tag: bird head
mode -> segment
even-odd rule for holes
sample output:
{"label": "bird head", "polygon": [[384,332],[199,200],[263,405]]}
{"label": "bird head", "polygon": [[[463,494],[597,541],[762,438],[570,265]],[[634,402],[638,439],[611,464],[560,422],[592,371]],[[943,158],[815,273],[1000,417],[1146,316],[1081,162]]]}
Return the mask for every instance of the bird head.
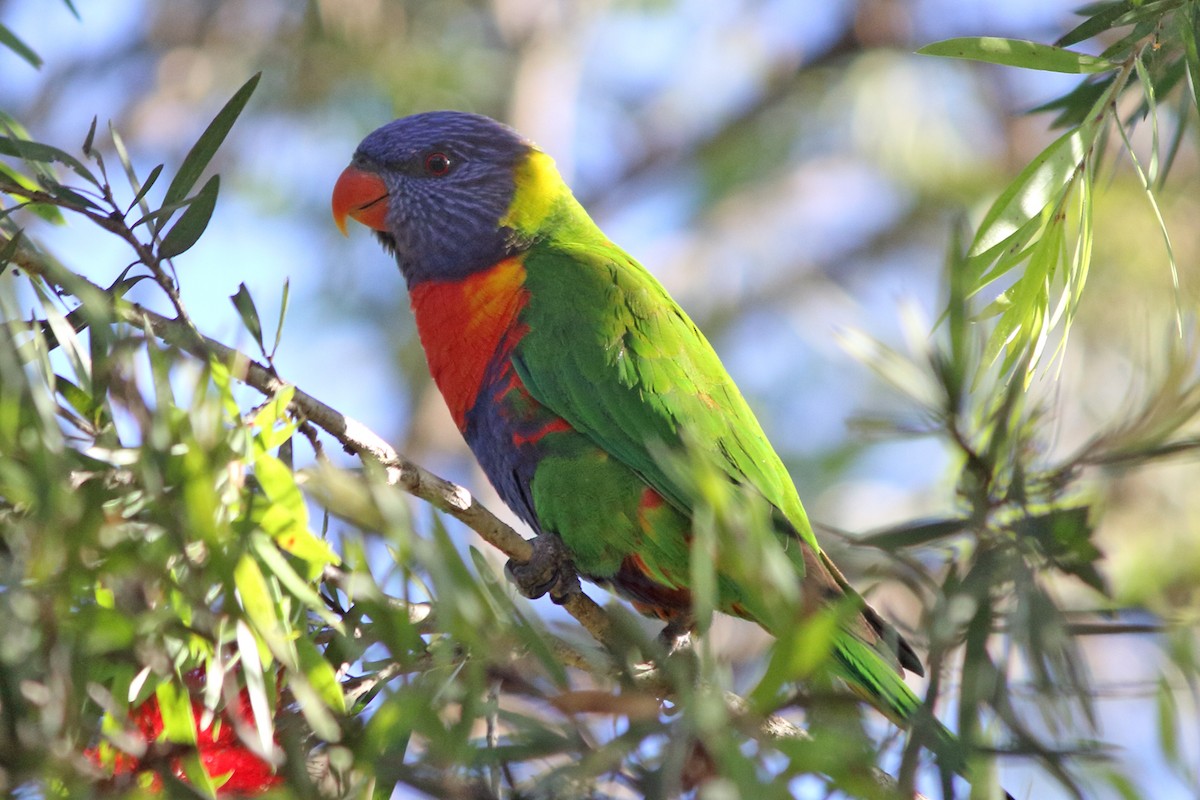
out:
{"label": "bird head", "polygon": [[344,234],[348,216],[375,230],[380,241],[394,254],[409,285],[426,280],[453,280],[491,266],[520,248],[520,237],[505,221],[517,190],[517,169],[537,152],[533,145],[511,129],[485,116],[455,111],[433,111],[401,118],[376,129],[361,142],[350,164],[335,183],[332,200],[333,217]]}

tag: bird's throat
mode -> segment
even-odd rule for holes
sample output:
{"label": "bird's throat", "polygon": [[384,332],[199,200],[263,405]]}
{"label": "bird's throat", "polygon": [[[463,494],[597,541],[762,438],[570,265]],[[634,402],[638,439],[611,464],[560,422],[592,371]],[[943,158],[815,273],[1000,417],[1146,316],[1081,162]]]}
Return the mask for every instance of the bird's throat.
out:
{"label": "bird's throat", "polygon": [[460,431],[464,431],[468,413],[475,404],[488,376],[498,376],[500,367],[525,331],[518,317],[528,298],[525,282],[525,269],[519,256],[501,261],[492,267],[456,281],[423,281],[410,287],[410,300],[432,377],[441,392]]}

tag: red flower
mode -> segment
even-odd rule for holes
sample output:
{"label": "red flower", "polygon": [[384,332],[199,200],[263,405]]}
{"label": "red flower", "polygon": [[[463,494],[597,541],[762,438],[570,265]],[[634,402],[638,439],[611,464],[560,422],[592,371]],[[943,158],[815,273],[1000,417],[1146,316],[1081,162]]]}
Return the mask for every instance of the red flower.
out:
{"label": "red flower", "polygon": [[[204,769],[219,785],[216,793],[220,796],[253,796],[262,794],[282,780],[269,764],[250,751],[238,737],[233,722],[253,726],[254,718],[247,691],[243,689],[238,695],[235,707],[222,710],[203,728],[198,727],[205,712],[204,704],[193,696],[190,704],[197,729],[197,751]],[[163,721],[157,699],[153,697],[130,711],[130,719],[148,747],[158,740],[163,730]],[[152,769],[148,759],[117,751],[112,760],[113,776],[136,774]],[[203,670],[196,670],[184,677],[191,689],[203,688]],[[173,756],[170,761],[172,773],[183,780],[187,781],[180,756]],[[84,754],[96,764],[103,765],[100,748],[89,748]],[[161,782],[156,774],[151,785],[156,789],[161,788]]]}

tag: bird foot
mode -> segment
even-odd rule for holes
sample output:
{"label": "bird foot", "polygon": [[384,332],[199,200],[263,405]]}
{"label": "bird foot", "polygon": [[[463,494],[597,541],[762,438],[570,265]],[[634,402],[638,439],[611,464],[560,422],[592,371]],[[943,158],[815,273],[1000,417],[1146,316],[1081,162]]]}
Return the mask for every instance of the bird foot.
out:
{"label": "bird foot", "polygon": [[529,560],[521,562],[510,558],[505,567],[505,572],[524,597],[534,600],[549,593],[552,602],[561,605],[573,593],[579,591],[579,578],[569,554],[558,535],[544,533],[536,536],[530,541],[533,551]]}
{"label": "bird foot", "polygon": [[669,656],[691,648],[691,633],[694,623],[690,614],[680,614],[670,618],[665,626],[658,635],[659,642],[666,650]]}

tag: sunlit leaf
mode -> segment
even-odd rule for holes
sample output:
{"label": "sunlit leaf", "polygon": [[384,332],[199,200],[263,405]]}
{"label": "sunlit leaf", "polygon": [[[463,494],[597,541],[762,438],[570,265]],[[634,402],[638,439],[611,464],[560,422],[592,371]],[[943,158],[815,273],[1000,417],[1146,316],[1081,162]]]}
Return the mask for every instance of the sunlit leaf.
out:
{"label": "sunlit leaf", "polygon": [[302,638],[298,643],[299,665],[308,683],[326,707],[338,713],[346,713],[345,696],[335,670],[311,641]]}
{"label": "sunlit leaf", "polygon": [[1108,60],[1058,47],[1022,40],[994,37],[965,37],[945,40],[928,45],[918,50],[918,54],[966,59],[1037,70],[1070,73],[1091,73],[1115,69],[1116,65]]}
{"label": "sunlit leaf", "polygon": [[197,736],[190,695],[181,681],[171,681],[165,680],[156,685],[155,696],[163,727],[163,732],[168,741],[184,744],[196,745]]}
{"label": "sunlit leaf", "polygon": [[1030,163],[994,202],[979,227],[968,254],[974,256],[984,253],[1003,241],[1044,211],[1049,204],[1059,199],[1076,174],[1091,147],[1099,126],[1092,123],[1066,133],[1049,146]]}

